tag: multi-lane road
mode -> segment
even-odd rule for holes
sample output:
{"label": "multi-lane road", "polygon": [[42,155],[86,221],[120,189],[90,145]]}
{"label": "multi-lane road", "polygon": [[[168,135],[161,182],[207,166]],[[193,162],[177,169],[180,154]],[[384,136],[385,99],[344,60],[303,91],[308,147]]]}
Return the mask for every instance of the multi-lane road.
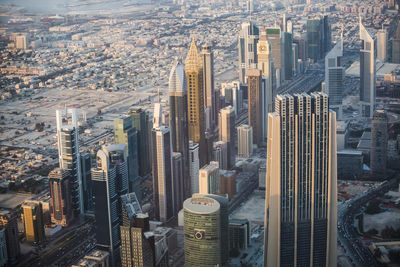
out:
{"label": "multi-lane road", "polygon": [[392,180],[385,182],[378,186],[367,191],[344,203],[338,204],[338,241],[344,248],[346,255],[351,261],[353,266],[359,267],[368,266],[373,267],[378,266],[378,263],[370,251],[364,244],[354,228],[354,217],[367,202],[381,195],[398,183],[398,179],[392,179]]}

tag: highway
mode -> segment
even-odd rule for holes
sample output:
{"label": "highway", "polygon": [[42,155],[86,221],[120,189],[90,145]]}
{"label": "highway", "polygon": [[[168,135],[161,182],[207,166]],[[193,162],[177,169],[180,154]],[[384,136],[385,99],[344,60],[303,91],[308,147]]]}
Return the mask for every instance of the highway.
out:
{"label": "highway", "polygon": [[389,190],[392,186],[397,185],[398,181],[397,179],[392,179],[392,180],[385,182],[378,186],[367,191],[344,203],[338,204],[338,242],[344,247],[346,255],[352,262],[353,266],[360,267],[368,266],[373,267],[378,266],[378,263],[370,251],[362,242],[360,237],[353,226],[354,222],[354,217],[366,203]]}

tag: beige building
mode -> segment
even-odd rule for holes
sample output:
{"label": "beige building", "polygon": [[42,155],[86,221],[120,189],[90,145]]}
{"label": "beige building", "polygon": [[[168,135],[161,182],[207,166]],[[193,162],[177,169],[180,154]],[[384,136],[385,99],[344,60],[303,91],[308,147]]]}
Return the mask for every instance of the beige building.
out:
{"label": "beige building", "polygon": [[210,163],[199,170],[199,193],[202,194],[215,194],[219,192],[220,190],[220,179],[219,166],[218,162],[215,161],[211,161]]}
{"label": "beige building", "polygon": [[247,125],[243,124],[245,125],[242,125],[237,128],[238,136],[238,156],[241,157],[249,157],[253,152],[253,130],[251,126]]}
{"label": "beige building", "polygon": [[227,143],[228,155],[227,169],[231,169],[235,163],[235,137],[236,133],[235,128],[235,109],[231,106],[227,106],[219,111],[219,117],[218,121],[219,125],[219,140]]}
{"label": "beige building", "polygon": [[337,266],[337,192],[336,129],[336,113],[329,111],[328,96],[322,93],[314,93],[310,95],[303,93],[294,95],[277,95],[275,102],[275,112],[269,115],[267,154],[265,240],[264,267],[286,266]]}

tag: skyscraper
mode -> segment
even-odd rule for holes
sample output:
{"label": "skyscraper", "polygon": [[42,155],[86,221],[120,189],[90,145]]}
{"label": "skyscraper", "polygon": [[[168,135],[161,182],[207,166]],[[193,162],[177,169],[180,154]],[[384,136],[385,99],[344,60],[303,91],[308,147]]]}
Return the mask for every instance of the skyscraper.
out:
{"label": "skyscraper", "polygon": [[16,212],[10,210],[2,209],[0,211],[0,227],[4,229],[5,229],[5,235],[7,247],[8,258],[8,262],[11,264],[15,263],[17,261],[20,254],[20,247],[18,233],[17,216]]}
{"label": "skyscraper", "polygon": [[91,154],[87,152],[82,152],[84,153],[80,153],[81,167],[82,186],[83,194],[83,201],[84,211],[85,213],[89,212],[93,213],[93,201],[92,184],[91,173],[92,161]]}
{"label": "skyscraper", "polygon": [[70,171],[57,168],[49,173],[49,179],[51,199],[51,221],[56,224],[64,226],[68,226],[73,218],[72,205],[71,195],[70,178]]}
{"label": "skyscraper", "polygon": [[370,162],[371,174],[377,178],[383,179],[386,178],[387,158],[388,134],[388,116],[384,110],[378,110],[374,112],[373,117],[371,123],[371,153]]}
{"label": "skyscraper", "polygon": [[22,204],[23,216],[24,220],[25,234],[26,240],[29,242],[41,242],[45,240],[45,236],[43,219],[42,206],[40,202],[36,201],[29,201]]}
{"label": "skyscraper", "polygon": [[[186,179],[190,181],[190,176],[186,177],[183,174],[183,163],[182,154],[178,152],[173,152],[172,155],[172,175],[173,179],[174,195],[174,214],[178,214],[179,212],[182,208],[183,202],[185,198],[184,181]],[[189,189],[189,194],[190,192],[190,187]]]}
{"label": "skyscraper", "polygon": [[[157,117],[154,121],[152,133],[152,161],[153,183],[153,193],[155,217],[159,221],[166,222],[174,216],[174,196],[173,177],[172,154],[172,145],[170,128],[157,123]],[[161,115],[161,105],[158,111]]]}
{"label": "skyscraper", "polygon": [[265,239],[264,266],[335,266],[337,258],[336,252],[337,246],[337,196],[336,135],[336,118],[335,113],[329,111],[328,96],[322,93],[314,93],[310,95],[304,93],[293,95],[277,95],[275,102],[275,113],[269,114],[267,157],[265,231]]}
{"label": "skyscraper", "polygon": [[219,115],[219,140],[223,141],[227,143],[228,155],[228,164],[227,168],[230,169],[234,166],[235,162],[235,153],[236,155],[235,146],[236,135],[235,124],[235,112],[232,106],[228,106],[220,110]]}
{"label": "skyscraper", "polygon": [[249,21],[242,23],[241,30],[239,34],[238,40],[239,60],[239,78],[240,82],[245,83],[247,82],[247,70],[252,68],[256,68],[257,58],[257,44],[259,36],[259,30],[257,26],[256,26],[254,22]]}
{"label": "skyscraper", "polygon": [[204,194],[198,193],[200,194],[193,194],[192,199],[197,198],[210,198],[216,200],[220,205],[220,221],[219,219],[220,225],[219,229],[220,231],[220,237],[221,245],[220,243],[221,264],[226,264],[229,258],[229,245],[228,241],[229,217],[229,200],[227,196],[212,194]]}
{"label": "skyscraper", "polygon": [[269,41],[271,49],[271,54],[273,61],[275,73],[274,75],[275,75],[274,81],[276,81],[276,87],[280,87],[280,82],[282,79],[282,50],[281,35],[281,31],[279,27],[270,27],[266,29],[267,40]]}
{"label": "skyscraper", "polygon": [[185,198],[190,196],[191,190],[189,164],[189,148],[188,125],[188,112],[187,85],[186,76],[184,70],[184,68],[181,62],[177,62],[173,67],[170,73],[169,82],[169,88],[170,124],[172,140],[172,151],[181,153],[183,172],[183,189],[184,197],[181,204],[181,206]]}
{"label": "skyscraper", "polygon": [[237,128],[238,134],[238,156],[247,158],[248,157],[253,153],[253,131],[251,126],[247,125],[242,125]]}
{"label": "skyscraper", "polygon": [[125,195],[121,196],[122,214],[122,223],[120,227],[121,239],[121,263],[122,267],[136,267],[155,266],[155,259],[154,236],[153,234],[149,233],[150,228],[149,223],[149,215],[143,214],[135,193],[130,193]]}
{"label": "skyscraper", "polygon": [[202,59],[199,53],[194,39],[193,38],[185,63],[185,71],[188,84],[188,110],[189,132],[189,140],[190,140],[199,144],[199,151],[200,165],[204,165],[207,161],[207,145],[205,139],[205,122],[204,103],[203,68]]}
{"label": "skyscraper", "polygon": [[59,167],[62,169],[69,170],[71,175],[70,183],[71,185],[72,206],[75,216],[84,212],[83,202],[82,183],[79,149],[78,130],[78,114],[76,108],[70,109],[56,110],[57,132],[59,163]]}
{"label": "skyscraper", "polygon": [[344,68],[341,64],[341,59],[343,55],[343,38],[336,43],[336,44],[332,50],[326,55],[325,60],[325,92],[329,97],[329,108],[335,111],[339,120],[342,118],[342,103],[344,87],[343,82],[345,73],[344,72]]}
{"label": "skyscraper", "polygon": [[4,228],[0,228],[0,265],[5,267],[8,261],[8,256],[6,238],[6,229]]}
{"label": "skyscraper", "polygon": [[293,67],[293,71],[294,75],[297,75],[299,72],[298,64],[299,54],[299,48],[297,43],[292,43],[292,56],[293,64],[292,62]]}
{"label": "skyscraper", "polygon": [[200,192],[199,191],[198,176],[200,167],[199,158],[199,146],[198,144],[191,141],[189,143],[189,165],[191,184],[191,194]]}
{"label": "skyscraper", "polygon": [[272,99],[272,93],[274,89],[275,83],[274,78],[275,80],[275,75],[274,64],[273,59],[271,53],[272,53],[271,48],[270,42],[267,39],[267,33],[265,27],[263,27],[257,45],[257,57],[258,67],[262,72],[262,76],[264,77],[268,77],[268,89],[270,93]]}
{"label": "skyscraper", "polygon": [[292,34],[288,32],[283,32],[282,35],[282,56],[283,66],[282,71],[283,79],[285,80],[289,80],[292,78],[293,72],[293,62],[292,45],[293,43]]}
{"label": "skyscraper", "polygon": [[362,117],[371,118],[373,114],[375,108],[376,90],[376,65],[375,61],[376,57],[375,51],[376,47],[375,42],[376,42],[374,36],[364,27],[360,17],[360,24],[359,22],[360,32],[361,47],[360,52],[360,97],[361,113]]}
{"label": "skyscraper", "polygon": [[202,194],[215,194],[219,193],[220,189],[220,178],[219,167],[219,163],[211,160],[210,164],[203,166],[199,171],[199,193]]}
{"label": "skyscraper", "polygon": [[400,64],[400,23],[398,23],[397,28],[397,30],[393,40],[392,41],[392,49],[391,62],[396,64]]}
{"label": "skyscraper", "polygon": [[377,36],[377,59],[383,61],[384,63],[387,59],[388,38],[388,34],[386,29],[382,29],[378,31]]}
{"label": "skyscraper", "polygon": [[121,243],[119,228],[122,219],[121,202],[120,196],[127,194],[129,189],[129,184],[126,149],[126,146],[122,144],[117,144],[104,147],[98,151],[96,161],[98,167],[92,168],[92,179],[94,202],[94,210],[96,222],[96,235],[97,245],[101,250],[110,251],[112,266],[114,266],[119,259],[119,247]]}
{"label": "skyscraper", "polygon": [[185,265],[193,267],[214,266],[221,264],[221,244],[220,213],[220,205],[218,201],[208,197],[197,197],[186,199],[183,205],[184,221],[184,241]]}
{"label": "skyscraper", "polygon": [[144,177],[151,172],[151,168],[149,151],[150,149],[150,144],[149,129],[149,119],[147,114],[145,110],[139,109],[133,109],[129,112],[132,118],[132,127],[136,128],[138,136],[137,140],[138,148],[139,176]]}
{"label": "skyscraper", "polygon": [[307,53],[309,58],[316,62],[324,57],[326,52],[330,50],[331,38],[331,33],[329,20],[327,15],[321,16],[312,17],[308,18],[306,27],[307,35]]}
{"label": "skyscraper", "polygon": [[214,85],[214,58],[212,49],[210,44],[203,45],[201,54],[203,69],[203,83],[204,89],[203,87],[204,99],[204,107],[209,110],[210,129],[206,129],[211,131],[215,128],[217,121],[217,116],[216,103]]}
{"label": "skyscraper", "polygon": [[222,170],[226,170],[230,169],[228,165],[229,160],[228,157],[229,157],[228,150],[228,143],[223,141],[218,141],[213,143],[213,160],[219,163],[219,168]]}
{"label": "skyscraper", "polygon": [[262,146],[264,141],[263,138],[263,125],[264,127],[263,118],[263,93],[261,71],[259,70],[253,69],[248,71],[248,92],[249,96],[248,97],[249,101],[248,108],[248,118],[249,124],[253,129],[253,142],[259,146]]}
{"label": "skyscraper", "polygon": [[123,116],[118,118],[114,119],[114,139],[116,144],[124,144],[127,148],[127,152],[129,183],[129,192],[135,192],[138,199],[141,199],[141,192],[139,172],[138,151],[138,134],[135,127],[132,126],[132,116]]}

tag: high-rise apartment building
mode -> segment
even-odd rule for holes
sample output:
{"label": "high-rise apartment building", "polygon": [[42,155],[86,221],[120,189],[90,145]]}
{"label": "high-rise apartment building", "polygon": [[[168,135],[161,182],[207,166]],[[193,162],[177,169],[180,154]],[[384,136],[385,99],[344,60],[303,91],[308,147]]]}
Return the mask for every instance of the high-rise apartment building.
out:
{"label": "high-rise apartment building", "polygon": [[214,84],[214,58],[212,49],[210,44],[206,44],[202,46],[201,56],[203,68],[203,82],[204,104],[204,108],[209,110],[210,129],[206,129],[211,131],[215,128],[217,121],[216,97],[215,93]]}
{"label": "high-rise apartment building", "polygon": [[0,211],[0,227],[4,229],[5,229],[5,237],[6,241],[8,258],[8,262],[11,264],[15,263],[17,261],[20,254],[20,247],[18,233],[17,215],[14,211],[10,210],[2,209]]}
{"label": "high-rise apartment building", "polygon": [[237,128],[238,136],[237,135],[238,141],[238,156],[246,158],[250,156],[253,152],[253,130],[251,126],[247,125],[243,124],[245,125],[242,125]]}
{"label": "high-rise apartment building", "polygon": [[228,155],[227,169],[231,169],[235,164],[235,156],[236,152],[235,145],[236,136],[235,121],[235,111],[232,106],[227,106],[219,111],[219,121],[218,119],[219,127],[219,140],[227,143]]}
{"label": "high-rise apartment building", "polygon": [[360,99],[361,111],[360,113],[362,117],[371,118],[373,114],[375,108],[376,92],[376,52],[376,41],[374,35],[369,32],[364,26],[360,18],[359,26],[360,28],[360,38],[361,42],[360,57]]}
{"label": "high-rise apartment building", "polygon": [[384,110],[378,110],[374,112],[373,117],[371,123],[371,147],[370,164],[371,174],[377,178],[383,179],[386,178],[387,172],[387,157],[388,135],[388,116]]}
{"label": "high-rise apartment building", "polygon": [[199,193],[202,194],[215,194],[219,193],[220,189],[220,180],[219,163],[214,161],[212,161],[207,165],[206,165],[199,170]]}
{"label": "high-rise apartment building", "polygon": [[189,141],[189,166],[191,185],[191,194],[200,192],[199,191],[198,176],[200,167],[199,156],[199,146],[198,144],[191,141]]}
{"label": "high-rise apartment building", "polygon": [[138,155],[139,172],[139,176],[143,177],[151,172],[150,155],[150,139],[149,134],[151,126],[149,130],[149,119],[147,114],[145,110],[141,109],[131,109],[130,113],[132,120],[132,127],[136,128],[137,133]]}
{"label": "high-rise apartment building", "polygon": [[336,116],[334,112],[329,111],[328,96],[323,93],[314,93],[310,95],[303,93],[294,95],[277,95],[275,102],[275,113],[269,114],[269,119],[267,153],[265,239],[264,266],[337,266],[337,211]]}
{"label": "high-rise apartment building", "polygon": [[121,196],[127,194],[129,190],[129,184],[126,149],[126,146],[122,144],[116,144],[114,145],[106,146],[97,152],[97,156],[96,160],[97,166],[92,169],[92,181],[94,201],[94,211],[96,222],[96,233],[97,247],[110,253],[112,266],[115,266],[119,259],[119,247],[121,243],[120,237],[119,226],[121,222]]}
{"label": "high-rise apartment building", "polygon": [[254,22],[248,21],[250,22],[244,22],[241,26],[241,30],[239,34],[238,40],[239,70],[239,79],[241,83],[247,83],[247,70],[251,69],[256,68],[257,64],[257,44],[259,37],[259,30]]}
{"label": "high-rise apartment building", "polygon": [[183,204],[184,224],[184,243],[185,265],[193,267],[212,266],[221,265],[221,242],[220,205],[218,201],[208,197],[196,197],[187,199]]}
{"label": "high-rise apartment building", "polygon": [[342,103],[344,87],[343,81],[345,75],[344,68],[341,63],[341,61],[343,54],[343,38],[336,43],[336,44],[332,50],[326,55],[325,60],[325,92],[329,97],[329,108],[335,111],[339,120],[342,118],[343,111],[342,108]]}
{"label": "high-rise apartment building", "polygon": [[83,194],[83,203],[84,211],[85,213],[89,212],[92,213],[93,211],[93,203],[92,182],[91,175],[92,161],[91,154],[87,152],[81,152],[80,154],[81,168],[82,186]]}
{"label": "high-rise apartment building", "polygon": [[41,242],[45,240],[45,236],[43,219],[42,206],[40,202],[36,201],[29,201],[22,204],[23,215],[25,231],[25,237],[28,242]]}
{"label": "high-rise apartment building", "polygon": [[76,107],[71,109],[56,110],[57,132],[59,163],[59,167],[70,171],[71,177],[70,181],[71,187],[72,206],[75,216],[84,212],[83,199],[81,169],[79,149],[78,130],[78,113]]}
{"label": "high-rise apartment building", "polygon": [[137,197],[141,200],[141,192],[139,172],[138,149],[138,134],[135,127],[133,127],[132,122],[132,116],[121,116],[121,117],[114,119],[114,140],[116,144],[124,144],[127,149],[127,157],[129,181],[129,192],[135,192]]}
{"label": "high-rise apartment building", "polygon": [[158,220],[165,222],[169,221],[174,215],[174,194],[173,177],[172,154],[172,145],[170,128],[155,123],[152,132],[152,161],[153,183],[153,193],[155,217]]}
{"label": "high-rise apartment building", "polygon": [[51,221],[56,224],[64,226],[68,226],[73,219],[73,215],[71,193],[70,180],[71,176],[69,171],[58,168],[56,168],[49,173],[49,180],[51,200]]}
{"label": "high-rise apartment building", "polygon": [[185,63],[185,70],[188,87],[188,110],[189,132],[189,140],[190,140],[199,144],[199,153],[200,165],[203,165],[207,162],[208,154],[207,146],[205,138],[205,119],[204,104],[203,65],[201,57],[194,39],[193,38]]}
{"label": "high-rise apartment building", "polygon": [[261,71],[256,69],[248,70],[248,97],[249,101],[248,108],[248,118],[249,124],[253,129],[253,142],[259,146],[262,146],[264,142],[263,137],[263,129],[264,125],[263,118],[263,85],[262,80]]}
{"label": "high-rise apartment building", "polygon": [[169,125],[171,130],[172,142],[172,150],[181,154],[183,173],[183,189],[184,197],[181,204],[182,206],[183,200],[190,196],[191,190],[189,163],[189,148],[188,125],[188,110],[187,87],[187,82],[184,68],[181,62],[177,62],[173,67],[170,73],[169,82],[169,100],[170,114],[169,118],[170,120]]}
{"label": "high-rise apartment building", "polygon": [[388,34],[386,29],[382,29],[378,31],[377,36],[377,59],[383,61],[383,62],[387,61],[388,55],[387,57],[388,43]]}
{"label": "high-rise apartment building", "polygon": [[222,170],[226,170],[230,169],[230,168],[228,164],[229,160],[228,147],[228,143],[223,141],[218,141],[213,143],[213,160],[219,163],[219,168]]}
{"label": "high-rise apartment building", "polygon": [[121,239],[121,263],[122,267],[148,267],[155,266],[155,254],[154,235],[150,233],[149,218],[147,214],[142,213],[140,205],[134,192],[125,195],[121,196],[122,214],[122,222],[120,227]]}

